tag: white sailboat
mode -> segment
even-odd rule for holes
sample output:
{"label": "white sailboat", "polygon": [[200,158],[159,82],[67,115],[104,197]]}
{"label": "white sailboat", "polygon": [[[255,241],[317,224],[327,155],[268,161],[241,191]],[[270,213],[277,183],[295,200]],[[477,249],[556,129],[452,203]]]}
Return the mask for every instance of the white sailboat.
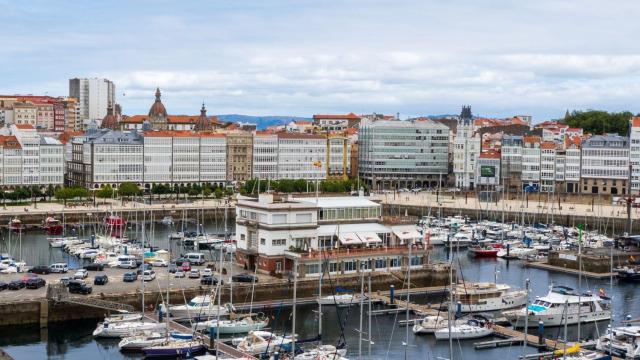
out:
{"label": "white sailboat", "polygon": [[252,331],[247,335],[237,344],[237,348],[242,351],[253,354],[257,354],[276,351],[283,345],[288,345],[292,343],[292,338],[288,337],[283,337],[267,331]]}
{"label": "white sailboat", "polygon": [[214,319],[193,324],[194,330],[208,330],[210,334],[216,334],[218,330],[220,334],[238,334],[247,333],[251,331],[264,329],[268,325],[269,319],[265,317],[258,318],[254,320],[253,318],[248,316],[244,318],[235,320],[236,319],[228,320],[220,320]]}
{"label": "white sailboat", "polygon": [[412,330],[414,334],[433,334],[436,330],[447,327],[447,318],[443,316],[439,315],[427,315],[422,320],[415,323]]}
{"label": "white sailboat", "polygon": [[355,304],[359,302],[358,296],[348,293],[342,293],[344,294],[339,294],[324,296],[317,299],[317,302],[321,305],[334,305],[340,307],[347,307]]}
{"label": "white sailboat", "polygon": [[106,322],[100,323],[94,331],[93,336],[97,338],[118,338],[130,336],[147,331],[147,332],[154,331],[162,331],[165,325],[151,322],[135,321],[130,321],[128,322],[122,322],[112,323]]}
{"label": "white sailboat", "polygon": [[471,320],[465,324],[457,324],[450,327],[446,327],[436,330],[434,333],[436,340],[444,340],[455,339],[459,340],[470,339],[475,339],[489,336],[494,333],[491,328],[479,323],[473,323],[475,320]]}
{"label": "white sailboat", "polygon": [[181,305],[174,305],[169,307],[169,313],[173,316],[177,318],[209,317],[218,315],[225,316],[234,310],[232,305],[228,304],[221,306],[215,305],[215,300],[209,295],[202,296],[197,296],[190,300],[187,304]]}

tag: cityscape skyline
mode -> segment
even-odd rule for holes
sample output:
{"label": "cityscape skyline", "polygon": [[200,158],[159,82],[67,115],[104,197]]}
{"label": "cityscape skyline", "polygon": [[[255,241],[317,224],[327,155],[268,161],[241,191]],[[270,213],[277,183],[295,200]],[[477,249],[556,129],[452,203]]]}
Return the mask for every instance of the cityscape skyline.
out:
{"label": "cityscape skyline", "polygon": [[[596,109],[639,112],[634,103],[640,94],[640,56],[630,34],[636,33],[638,9],[628,2],[612,7],[592,2],[578,6],[575,2],[523,4],[503,1],[490,5],[467,2],[453,5],[430,2],[393,2],[393,12],[387,12],[391,2],[322,4],[308,2],[244,3],[240,6],[229,2],[208,3],[194,2],[178,6],[165,2],[144,2],[126,5],[127,11],[119,11],[118,1],[102,4],[74,4],[72,12],[68,6],[52,6],[41,1],[18,7],[0,0],[0,20],[4,25],[5,55],[0,61],[4,70],[0,93],[68,95],[68,79],[75,77],[105,77],[117,85],[116,97],[125,114],[145,114],[149,99],[158,85],[162,90],[168,111],[173,114],[196,114],[203,100],[212,114],[287,115],[308,117],[317,113],[400,113],[402,118],[424,115],[456,114],[460,104],[472,104],[477,115],[497,118],[530,113],[536,122],[562,117],[567,109]],[[582,26],[569,26],[566,20],[580,17]],[[46,36],[38,29],[47,28]]]}

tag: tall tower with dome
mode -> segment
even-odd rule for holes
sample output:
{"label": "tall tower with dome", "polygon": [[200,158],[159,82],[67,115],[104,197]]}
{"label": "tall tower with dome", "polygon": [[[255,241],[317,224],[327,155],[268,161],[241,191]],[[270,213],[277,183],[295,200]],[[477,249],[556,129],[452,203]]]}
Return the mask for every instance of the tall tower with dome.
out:
{"label": "tall tower with dome", "polygon": [[155,100],[154,104],[150,108],[148,115],[149,120],[153,129],[160,130],[168,130],[167,112],[161,100],[161,93],[159,87],[158,87],[155,94]]}

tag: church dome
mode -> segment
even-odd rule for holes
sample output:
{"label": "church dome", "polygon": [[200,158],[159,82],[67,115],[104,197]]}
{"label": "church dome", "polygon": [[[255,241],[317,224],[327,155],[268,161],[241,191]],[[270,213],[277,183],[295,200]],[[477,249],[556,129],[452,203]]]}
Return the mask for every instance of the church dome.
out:
{"label": "church dome", "polygon": [[156,99],[154,103],[151,107],[149,111],[149,117],[158,116],[165,117],[167,116],[167,112],[164,105],[162,104],[161,99],[161,93],[158,87],[155,94]]}
{"label": "church dome", "polygon": [[114,130],[118,130],[119,126],[117,119],[113,112],[113,108],[111,104],[108,104],[107,114],[103,119],[101,123],[101,128],[109,129]]}

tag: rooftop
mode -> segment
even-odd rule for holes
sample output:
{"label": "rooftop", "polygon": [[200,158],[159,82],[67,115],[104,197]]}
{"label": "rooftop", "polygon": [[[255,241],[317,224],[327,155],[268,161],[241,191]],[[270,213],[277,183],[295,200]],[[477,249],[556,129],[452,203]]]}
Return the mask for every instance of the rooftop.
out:
{"label": "rooftop", "polygon": [[367,127],[380,128],[436,128],[448,131],[449,129],[448,127],[442,124],[429,119],[423,119],[425,120],[413,121],[407,120],[403,121],[385,120],[377,120],[360,126],[364,127],[363,128]]}
{"label": "rooftop", "polygon": [[319,114],[313,115],[314,120],[315,119],[336,119],[355,120],[359,120],[361,117],[353,113],[348,113],[350,114],[340,115]]}
{"label": "rooftop", "polygon": [[[318,206],[321,208],[337,208],[360,207],[380,207],[381,205],[373,201],[366,197],[347,196],[343,197],[318,197]],[[311,197],[307,198],[294,198],[293,201],[313,203],[315,205],[316,201],[316,197]]]}

